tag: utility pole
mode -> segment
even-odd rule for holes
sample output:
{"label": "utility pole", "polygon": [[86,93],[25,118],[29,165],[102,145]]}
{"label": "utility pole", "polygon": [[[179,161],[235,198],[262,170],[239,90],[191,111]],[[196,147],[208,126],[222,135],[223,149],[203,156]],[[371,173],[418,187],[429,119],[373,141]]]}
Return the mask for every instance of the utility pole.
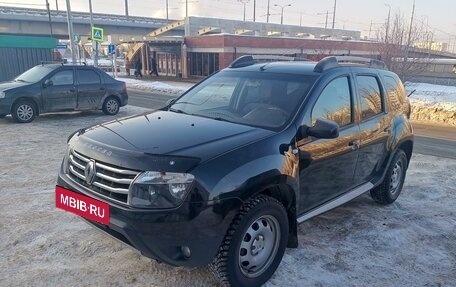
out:
{"label": "utility pole", "polygon": [[332,25],[332,29],[334,32],[335,25],[336,9],[337,0],[334,0],[334,7],[333,16]]}
{"label": "utility pole", "polygon": [[254,0],[253,4],[254,2],[253,13],[253,22],[257,21],[256,20],[256,0]]}
{"label": "utility pole", "polygon": [[128,0],[125,0],[125,15],[127,20],[129,20],[129,16],[128,5]]}
{"label": "utility pole", "polygon": [[70,44],[72,56],[72,63],[75,64],[76,62],[76,50],[74,46],[73,31],[73,27],[72,16],[71,11],[70,0],[66,0],[67,12],[68,29]]}
{"label": "utility pole", "polygon": [[267,23],[269,23],[270,11],[270,0],[268,0],[267,5]]}
{"label": "utility pole", "polygon": [[56,11],[59,11],[58,4],[58,0],[55,1],[56,5]]}
{"label": "utility pole", "polygon": [[[95,45],[95,49],[94,47],[95,52],[94,61],[94,66],[97,67],[98,67],[98,42],[93,39],[92,38],[92,43],[94,43]],[[92,4],[92,0],[89,0],[89,9],[90,19],[91,33],[94,26],[93,21]],[[92,45],[93,48],[93,44]]]}
{"label": "utility pole", "polygon": [[390,23],[390,19],[391,5],[385,3],[385,6],[389,7],[388,14],[386,29],[385,36],[385,43],[388,43],[389,29]]}
{"label": "utility pole", "polygon": [[166,18],[168,21],[169,17],[169,4],[168,0],[166,0]]}
{"label": "utility pole", "polygon": [[186,20],[188,17],[188,0],[186,0]]}
{"label": "utility pole", "polygon": [[46,4],[49,21],[50,29],[50,35],[51,39],[53,37],[53,33],[52,24],[50,10],[49,2],[50,1],[46,0]]}

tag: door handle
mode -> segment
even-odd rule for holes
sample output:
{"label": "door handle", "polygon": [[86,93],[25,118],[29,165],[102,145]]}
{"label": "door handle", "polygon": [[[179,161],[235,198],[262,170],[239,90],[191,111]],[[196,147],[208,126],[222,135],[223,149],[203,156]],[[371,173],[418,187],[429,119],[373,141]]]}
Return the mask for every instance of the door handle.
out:
{"label": "door handle", "polygon": [[352,150],[354,150],[359,149],[360,145],[360,141],[358,140],[352,140],[354,141],[350,141],[348,144],[350,147],[351,145]]}

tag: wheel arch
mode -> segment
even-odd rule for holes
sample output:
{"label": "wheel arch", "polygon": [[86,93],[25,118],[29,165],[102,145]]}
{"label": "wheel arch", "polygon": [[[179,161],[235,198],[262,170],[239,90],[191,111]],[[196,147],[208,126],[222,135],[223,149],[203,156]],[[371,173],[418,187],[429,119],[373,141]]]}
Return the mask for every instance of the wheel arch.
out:
{"label": "wheel arch", "polygon": [[32,97],[29,97],[23,96],[14,100],[11,106],[11,108],[10,112],[13,113],[13,109],[16,104],[22,101],[30,101],[33,105],[34,103],[37,113],[36,117],[37,116],[39,116],[40,112],[40,106],[37,101],[37,100]]}
{"label": "wheel arch", "polygon": [[278,184],[280,185],[269,186],[257,192],[253,196],[261,195],[265,195],[274,198],[280,202],[284,207],[287,213],[289,228],[288,241],[287,248],[298,248],[297,226],[297,222],[296,218],[297,214],[296,209],[296,194],[294,190],[289,186],[285,184]]}

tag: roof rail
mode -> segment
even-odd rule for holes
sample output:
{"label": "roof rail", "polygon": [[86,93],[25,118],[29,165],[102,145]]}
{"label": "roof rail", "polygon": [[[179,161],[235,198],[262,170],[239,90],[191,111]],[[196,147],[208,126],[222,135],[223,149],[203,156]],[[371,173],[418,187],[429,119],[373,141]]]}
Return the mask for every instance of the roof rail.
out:
{"label": "roof rail", "polygon": [[318,62],[314,69],[314,72],[320,73],[331,68],[340,67],[341,65],[348,64],[362,65],[374,68],[380,69],[387,70],[386,64],[383,61],[375,59],[361,57],[349,56],[330,56],[324,58]]}
{"label": "roof rail", "polygon": [[244,67],[252,65],[256,63],[266,62],[279,61],[309,61],[308,59],[295,57],[286,56],[278,55],[245,55],[238,58],[232,62],[229,66],[229,68],[237,68]]}

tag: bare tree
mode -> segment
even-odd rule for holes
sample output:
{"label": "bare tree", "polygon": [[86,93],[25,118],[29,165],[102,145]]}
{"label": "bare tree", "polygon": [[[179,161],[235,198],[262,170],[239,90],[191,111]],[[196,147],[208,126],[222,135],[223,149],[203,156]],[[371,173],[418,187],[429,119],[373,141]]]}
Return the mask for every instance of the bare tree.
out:
{"label": "bare tree", "polygon": [[391,23],[385,23],[378,33],[378,41],[384,44],[379,46],[379,53],[380,57],[385,63],[390,70],[398,74],[403,81],[411,80],[426,69],[430,63],[429,57],[430,45],[425,48],[417,48],[416,43],[428,43],[432,41],[426,25],[424,21],[416,20],[412,20],[409,24],[400,11],[391,16]]}

